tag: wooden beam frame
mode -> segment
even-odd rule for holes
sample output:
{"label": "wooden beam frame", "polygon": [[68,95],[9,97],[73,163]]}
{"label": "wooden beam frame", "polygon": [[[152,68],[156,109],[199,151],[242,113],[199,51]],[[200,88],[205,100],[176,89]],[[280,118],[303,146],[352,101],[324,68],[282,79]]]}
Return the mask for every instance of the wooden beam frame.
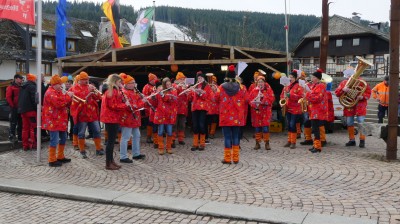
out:
{"label": "wooden beam frame", "polygon": [[[256,59],[256,58],[249,54],[235,47],[234,49],[239,52],[248,57],[252,59]],[[258,62],[258,63],[271,70],[275,72],[279,72],[279,71],[272,67],[268,65],[263,62]]]}
{"label": "wooden beam frame", "polygon": [[254,58],[252,59],[234,59],[232,60],[228,59],[206,60],[187,60],[165,61],[129,61],[117,62],[100,62],[96,61],[88,62],[75,62],[69,63],[63,62],[63,67],[82,67],[80,71],[88,67],[94,66],[99,67],[107,67],[128,66],[135,66],[158,65],[173,65],[171,64],[183,65],[215,64],[225,64],[238,63],[239,61],[249,63],[257,63],[261,64],[274,71],[278,71],[264,63],[286,63],[286,58],[260,58],[256,59]]}

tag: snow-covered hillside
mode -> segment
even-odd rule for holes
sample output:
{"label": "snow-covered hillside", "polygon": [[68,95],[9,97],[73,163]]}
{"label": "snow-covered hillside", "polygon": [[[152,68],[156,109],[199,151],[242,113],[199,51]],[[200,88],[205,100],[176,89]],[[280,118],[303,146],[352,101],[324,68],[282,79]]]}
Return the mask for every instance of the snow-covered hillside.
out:
{"label": "snow-covered hillside", "polygon": [[[157,41],[175,40],[186,41],[192,41],[192,38],[191,38],[187,35],[179,28],[176,25],[157,21],[155,21],[155,27],[156,31]],[[202,42],[206,40],[198,34],[198,39]],[[182,29],[185,30],[185,28]]]}

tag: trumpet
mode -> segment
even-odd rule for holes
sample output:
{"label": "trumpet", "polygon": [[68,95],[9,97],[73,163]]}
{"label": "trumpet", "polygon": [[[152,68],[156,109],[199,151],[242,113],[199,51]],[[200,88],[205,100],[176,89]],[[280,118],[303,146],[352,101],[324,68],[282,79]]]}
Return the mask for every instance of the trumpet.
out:
{"label": "trumpet", "polygon": [[86,103],[86,100],[83,99],[78,97],[79,96],[73,95],[72,97],[73,101],[80,103]]}
{"label": "trumpet", "polygon": [[200,82],[192,86],[181,92],[178,96],[179,96],[189,91],[195,90],[193,89],[198,86],[198,85],[203,83],[203,81]]}
{"label": "trumpet", "polygon": [[102,94],[96,87],[93,91],[94,93],[99,94],[102,96]]}

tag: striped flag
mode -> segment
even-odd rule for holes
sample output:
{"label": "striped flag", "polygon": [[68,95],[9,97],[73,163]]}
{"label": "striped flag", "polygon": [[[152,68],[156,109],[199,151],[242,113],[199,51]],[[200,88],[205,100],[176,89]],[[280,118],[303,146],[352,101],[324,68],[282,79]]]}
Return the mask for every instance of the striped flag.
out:
{"label": "striped flag", "polygon": [[[102,9],[107,18],[111,21],[112,27],[112,33],[114,42],[112,47],[115,48],[121,48],[123,47],[119,39],[118,33],[119,31],[119,25],[120,21],[119,14],[119,1],[117,0],[108,0],[102,4]],[[118,26],[116,25],[117,23],[118,25]]]}

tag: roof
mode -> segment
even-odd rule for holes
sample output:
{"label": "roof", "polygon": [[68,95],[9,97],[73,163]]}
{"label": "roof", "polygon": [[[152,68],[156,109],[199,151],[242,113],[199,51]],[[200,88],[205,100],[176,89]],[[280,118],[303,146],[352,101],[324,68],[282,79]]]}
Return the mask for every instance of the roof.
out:
{"label": "roof", "polygon": [[180,68],[191,67],[192,70],[204,70],[215,65],[237,63],[241,61],[251,64],[260,64],[272,70],[279,64],[286,66],[286,53],[272,50],[265,50],[224,45],[193,42],[177,41],[169,40],[171,41],[165,41],[134,46],[97,52],[66,57],[59,59],[63,67],[63,72],[70,73],[75,73],[83,69],[93,76],[104,77],[112,73],[131,71],[135,71],[137,73],[146,72],[147,68],[162,71],[170,70],[169,66],[176,63]]}
{"label": "roof", "polygon": [[[372,34],[380,37],[385,40],[389,41],[389,34],[383,32],[373,28],[365,26],[350,19],[337,15],[333,15],[329,20],[329,37],[336,36],[352,35],[359,34]],[[309,38],[311,38],[320,37],[321,33],[321,26],[320,24],[304,36],[304,39]]]}

